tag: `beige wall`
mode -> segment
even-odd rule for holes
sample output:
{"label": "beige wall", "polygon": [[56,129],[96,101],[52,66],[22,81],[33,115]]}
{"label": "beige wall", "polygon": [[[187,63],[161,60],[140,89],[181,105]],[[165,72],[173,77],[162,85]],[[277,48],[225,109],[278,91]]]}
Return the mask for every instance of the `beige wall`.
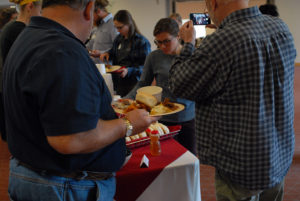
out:
{"label": "beige wall", "polygon": [[277,5],[281,20],[282,18],[284,22],[286,22],[289,27],[289,28],[293,35],[298,55],[296,59],[296,63],[300,63],[300,21],[299,23],[300,15],[299,11],[300,5],[300,1],[298,0],[276,0],[276,5]]}

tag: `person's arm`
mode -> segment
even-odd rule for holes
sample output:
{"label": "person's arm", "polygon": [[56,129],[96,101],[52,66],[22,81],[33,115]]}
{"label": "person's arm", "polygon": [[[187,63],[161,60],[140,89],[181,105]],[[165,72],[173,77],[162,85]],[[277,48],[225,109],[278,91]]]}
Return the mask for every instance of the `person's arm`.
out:
{"label": "person's arm", "polygon": [[194,50],[193,40],[194,42],[193,35],[194,31],[189,24],[189,26],[181,29],[181,36],[185,42],[179,56],[177,56],[170,70],[169,77],[169,87],[172,93],[177,96],[183,98],[195,101],[205,100],[206,99],[221,91],[225,84],[230,74],[230,69],[231,67],[229,54],[225,61],[224,58],[220,56],[220,52],[218,44],[215,44],[222,39],[214,37],[212,41],[209,36],[203,41],[200,47]]}
{"label": "person's arm", "polygon": [[[47,139],[50,145],[57,151],[62,154],[81,154],[94,152],[111,144],[119,139],[124,137],[126,132],[126,125],[124,119],[117,119],[113,120],[105,121],[100,119],[97,124],[95,129],[90,130],[83,132],[65,135],[55,136],[47,136]],[[156,117],[150,117],[148,112],[144,110],[135,110],[130,112],[126,115],[129,120],[133,126],[133,134],[135,134],[143,131],[152,123],[159,119]]]}

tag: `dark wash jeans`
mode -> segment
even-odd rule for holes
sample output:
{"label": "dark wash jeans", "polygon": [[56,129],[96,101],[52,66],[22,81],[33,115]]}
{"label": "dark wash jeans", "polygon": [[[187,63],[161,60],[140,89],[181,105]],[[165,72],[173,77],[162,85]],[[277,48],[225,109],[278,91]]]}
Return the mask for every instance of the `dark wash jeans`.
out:
{"label": "dark wash jeans", "polygon": [[36,201],[112,201],[115,193],[115,177],[111,177],[110,179],[97,181],[89,180],[76,180],[74,179],[56,176],[42,175],[35,172],[23,166],[19,165],[18,160],[14,158],[10,160],[10,167],[9,186],[8,190],[11,201],[21,201],[25,200]]}

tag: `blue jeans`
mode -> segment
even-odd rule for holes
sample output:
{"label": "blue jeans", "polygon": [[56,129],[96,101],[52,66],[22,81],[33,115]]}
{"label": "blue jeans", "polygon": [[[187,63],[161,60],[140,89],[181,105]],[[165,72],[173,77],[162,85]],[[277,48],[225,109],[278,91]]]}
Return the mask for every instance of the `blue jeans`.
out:
{"label": "blue jeans", "polygon": [[112,177],[106,180],[95,181],[91,180],[76,180],[74,179],[56,176],[42,175],[31,170],[25,167],[18,164],[18,160],[14,159],[10,159],[10,168],[9,185],[8,192],[11,200],[14,201],[72,201],[112,201],[114,196],[116,187],[115,183],[115,179],[116,178]]}

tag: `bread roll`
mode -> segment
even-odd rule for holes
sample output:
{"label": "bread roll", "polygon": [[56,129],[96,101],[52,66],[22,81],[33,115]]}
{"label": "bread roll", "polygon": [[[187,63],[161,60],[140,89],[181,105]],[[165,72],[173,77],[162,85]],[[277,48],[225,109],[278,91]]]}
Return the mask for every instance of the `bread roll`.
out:
{"label": "bread roll", "polygon": [[149,94],[143,93],[137,93],[136,97],[136,101],[142,103],[151,108],[153,108],[156,104],[157,106],[157,99],[153,96]]}
{"label": "bread roll", "polygon": [[130,142],[131,140],[131,138],[129,137],[125,137],[126,142]]}
{"label": "bread roll", "polygon": [[158,123],[158,124],[164,132],[164,134],[167,134],[171,132],[169,130],[168,127],[161,123]]}
{"label": "bread roll", "polygon": [[148,137],[147,136],[147,135],[145,131],[143,132],[138,134],[140,138]]}
{"label": "bread roll", "polygon": [[139,136],[137,135],[133,135],[129,137],[132,139],[130,140],[135,140],[139,139]]}
{"label": "bread roll", "polygon": [[151,124],[154,126],[155,130],[157,130],[160,136],[165,134],[164,133],[164,132],[158,123],[153,123],[155,124]]}

